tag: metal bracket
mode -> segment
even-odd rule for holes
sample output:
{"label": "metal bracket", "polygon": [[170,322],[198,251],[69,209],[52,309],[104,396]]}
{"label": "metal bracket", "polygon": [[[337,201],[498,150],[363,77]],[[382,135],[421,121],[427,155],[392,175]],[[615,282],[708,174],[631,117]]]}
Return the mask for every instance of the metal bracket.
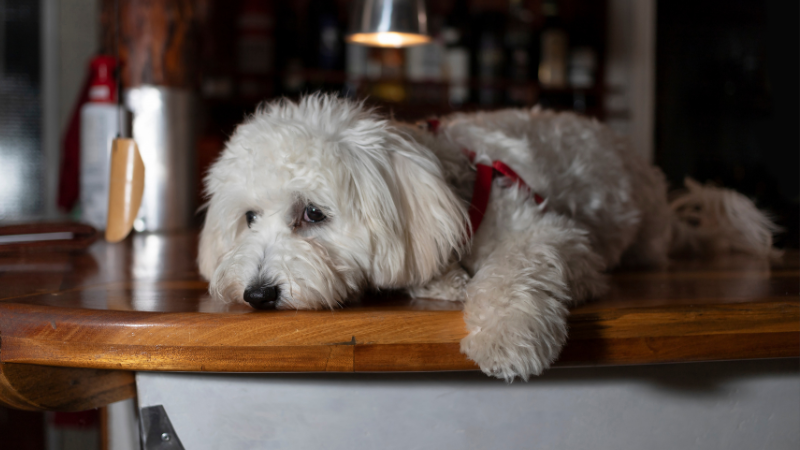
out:
{"label": "metal bracket", "polygon": [[153,406],[142,408],[140,412],[140,422],[143,450],[185,450],[178,436],[175,431],[165,410],[161,404]]}

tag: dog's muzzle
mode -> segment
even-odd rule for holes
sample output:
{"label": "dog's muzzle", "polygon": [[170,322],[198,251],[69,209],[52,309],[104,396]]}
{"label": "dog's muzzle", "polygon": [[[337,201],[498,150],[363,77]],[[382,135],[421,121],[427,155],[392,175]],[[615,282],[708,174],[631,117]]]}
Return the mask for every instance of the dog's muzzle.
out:
{"label": "dog's muzzle", "polygon": [[251,286],[246,289],[243,296],[245,301],[250,304],[253,308],[262,310],[275,309],[277,305],[280,291],[279,286],[258,285],[260,286]]}

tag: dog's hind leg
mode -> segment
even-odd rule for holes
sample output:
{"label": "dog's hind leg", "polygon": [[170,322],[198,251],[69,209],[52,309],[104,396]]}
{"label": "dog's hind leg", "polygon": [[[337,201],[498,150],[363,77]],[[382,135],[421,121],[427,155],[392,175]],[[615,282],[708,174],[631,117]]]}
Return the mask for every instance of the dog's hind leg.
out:
{"label": "dog's hind leg", "polygon": [[568,306],[604,291],[606,283],[601,272],[604,263],[601,257],[592,251],[586,233],[569,225],[565,218],[551,217],[534,225],[535,231],[526,236],[510,236],[502,240],[477,268],[476,273],[466,288],[465,321],[470,334],[461,341],[461,351],[478,364],[485,373],[511,381],[517,376],[526,379],[531,375],[538,375],[556,359],[567,338],[567,326]]}

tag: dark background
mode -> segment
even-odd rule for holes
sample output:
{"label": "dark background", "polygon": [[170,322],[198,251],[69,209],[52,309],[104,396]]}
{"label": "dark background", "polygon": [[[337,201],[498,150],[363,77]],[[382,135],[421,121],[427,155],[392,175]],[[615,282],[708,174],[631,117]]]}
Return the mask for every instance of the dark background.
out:
{"label": "dark background", "polygon": [[800,88],[798,17],[800,13],[800,2],[773,0],[671,0],[658,2],[657,18],[656,113],[656,162],[665,172],[673,188],[679,187],[685,175],[734,189],[754,199],[760,208],[767,209],[785,230],[776,240],[779,246],[798,248],[798,212],[800,157]]}

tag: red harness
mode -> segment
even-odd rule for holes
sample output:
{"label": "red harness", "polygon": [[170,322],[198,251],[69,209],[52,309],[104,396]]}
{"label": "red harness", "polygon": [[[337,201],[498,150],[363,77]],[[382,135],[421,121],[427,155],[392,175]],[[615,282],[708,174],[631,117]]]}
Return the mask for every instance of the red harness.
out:
{"label": "red harness", "polygon": [[[487,209],[494,177],[497,175],[510,179],[513,184],[517,184],[519,188],[532,192],[531,188],[527,184],[516,172],[507,165],[501,161],[492,161],[490,165],[479,163],[475,163],[476,153],[465,148],[462,151],[476,167],[477,172],[470,207],[468,212],[471,225],[472,234],[476,233],[485,215]],[[436,134],[440,124],[439,120],[431,119],[426,121],[429,130]],[[545,199],[537,193],[533,192],[532,196],[537,205],[544,209]]]}

